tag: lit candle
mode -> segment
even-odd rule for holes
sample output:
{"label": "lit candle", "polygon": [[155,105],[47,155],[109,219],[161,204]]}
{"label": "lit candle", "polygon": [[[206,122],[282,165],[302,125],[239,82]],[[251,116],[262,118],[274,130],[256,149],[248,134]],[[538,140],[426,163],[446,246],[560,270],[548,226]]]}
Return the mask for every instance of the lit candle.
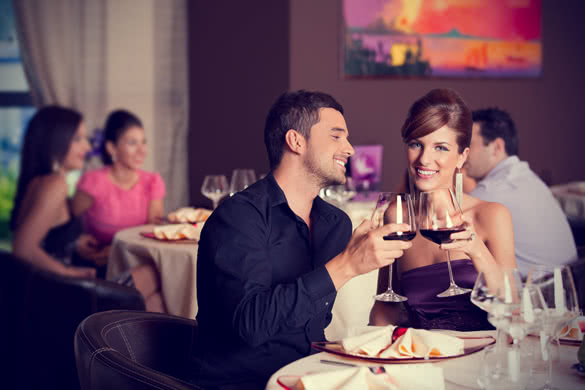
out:
{"label": "lit candle", "polygon": [[449,228],[453,227],[453,223],[447,211],[446,216],[446,227]]}
{"label": "lit candle", "polygon": [[528,322],[529,323],[533,323],[534,321],[534,312],[532,303],[530,297],[530,293],[527,286],[523,290],[522,298],[523,302],[522,301],[523,309],[523,315],[524,321]]}
{"label": "lit candle", "polygon": [[519,355],[517,349],[517,344],[512,349],[508,351],[508,367],[510,378],[513,383],[518,383],[520,376],[520,368]]}
{"label": "lit candle", "polygon": [[402,206],[402,202],[401,195],[397,195],[397,204],[396,223],[398,224],[402,224],[403,222]]}
{"label": "lit candle", "polygon": [[557,312],[562,313],[566,311],[564,292],[562,277],[561,268],[555,266],[554,271],[554,292],[555,308]]}
{"label": "lit candle", "polygon": [[506,304],[510,304],[513,302],[512,295],[512,291],[510,282],[509,277],[507,272],[505,272],[504,275],[504,301]]}

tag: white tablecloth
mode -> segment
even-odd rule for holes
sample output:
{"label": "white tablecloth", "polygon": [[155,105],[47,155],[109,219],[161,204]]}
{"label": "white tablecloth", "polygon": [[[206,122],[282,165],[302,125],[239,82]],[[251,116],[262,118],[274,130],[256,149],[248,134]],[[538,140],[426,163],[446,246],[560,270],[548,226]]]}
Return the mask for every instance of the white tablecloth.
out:
{"label": "white tablecloth", "polygon": [[195,319],[197,312],[196,267],[197,257],[197,244],[193,243],[169,242],[164,242],[140,236],[140,232],[147,232],[152,231],[152,225],[145,225],[122,230],[115,235],[110,255],[107,272],[107,279],[111,279],[123,272],[136,266],[147,263],[153,264],[159,272],[161,279],[161,292],[169,314]]}
{"label": "white tablecloth", "polygon": [[[458,358],[449,359],[434,363],[423,363],[417,365],[423,367],[432,364],[443,369],[446,390],[459,390],[480,389],[477,380],[483,357],[482,351],[470,355]],[[377,363],[372,364],[359,359],[346,358],[325,352],[321,352],[298,360],[282,368],[273,374],[266,386],[266,390],[284,390],[277,382],[277,378],[284,375],[301,376],[309,372],[313,373],[340,369],[344,368],[321,363],[320,359],[332,360],[366,366],[377,366]],[[570,368],[577,360],[576,356],[578,348],[574,346],[560,345],[560,361],[555,363],[553,375],[553,384],[562,390],[585,389],[585,377],[581,376],[574,370]],[[481,336],[490,335],[495,336],[495,330],[485,332],[463,332],[468,336]],[[522,342],[538,343],[538,339],[531,337]]]}
{"label": "white tablecloth", "polygon": [[[368,325],[369,321],[369,314],[374,302],[373,297],[376,293],[377,286],[378,270],[375,270],[354,278],[345,284],[338,292],[332,311],[333,317],[329,326],[325,329],[325,333],[328,340],[338,340],[345,336],[345,329],[355,327]],[[343,208],[350,217],[354,229],[365,219],[370,219],[375,205],[375,201],[370,202],[348,202]]]}

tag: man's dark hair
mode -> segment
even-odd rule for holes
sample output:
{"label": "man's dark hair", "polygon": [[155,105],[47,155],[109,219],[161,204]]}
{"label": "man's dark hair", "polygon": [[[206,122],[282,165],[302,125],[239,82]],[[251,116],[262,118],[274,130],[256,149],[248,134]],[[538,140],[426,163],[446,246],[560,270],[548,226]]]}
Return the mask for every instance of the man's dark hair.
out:
{"label": "man's dark hair", "polygon": [[331,108],[336,110],[343,114],[343,107],[330,95],[320,92],[314,92],[302,90],[291,92],[287,92],[281,95],[272,106],[267,116],[264,133],[264,139],[268,154],[271,169],[275,169],[279,164],[282,158],[285,141],[285,136],[288,130],[293,129],[297,131],[307,139],[309,139],[311,127],[319,121],[319,110],[322,108]]}
{"label": "man's dark hair", "polygon": [[480,133],[483,139],[485,146],[498,138],[502,138],[505,144],[505,151],[510,156],[517,155],[519,147],[517,133],[515,125],[509,113],[501,109],[494,107],[495,108],[490,108],[473,111],[473,121],[480,123]]}

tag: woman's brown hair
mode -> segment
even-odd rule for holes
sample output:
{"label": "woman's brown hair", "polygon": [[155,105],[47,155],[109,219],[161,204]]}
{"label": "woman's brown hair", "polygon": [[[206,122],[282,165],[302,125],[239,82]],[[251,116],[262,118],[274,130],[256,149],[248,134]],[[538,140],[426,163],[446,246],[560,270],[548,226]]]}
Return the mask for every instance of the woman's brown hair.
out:
{"label": "woman's brown hair", "polygon": [[409,110],[408,114],[402,128],[401,132],[404,142],[406,143],[414,139],[421,138],[435,131],[444,126],[448,127],[457,133],[457,141],[459,153],[463,152],[465,148],[469,147],[472,134],[472,113],[459,94],[453,90],[447,89],[434,89],[413,103]]}

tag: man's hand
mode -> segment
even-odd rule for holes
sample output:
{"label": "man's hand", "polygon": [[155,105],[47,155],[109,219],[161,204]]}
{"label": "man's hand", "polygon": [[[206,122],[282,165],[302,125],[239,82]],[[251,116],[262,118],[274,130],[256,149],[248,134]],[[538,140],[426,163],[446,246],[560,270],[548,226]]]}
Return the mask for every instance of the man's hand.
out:
{"label": "man's hand", "polygon": [[363,274],[393,263],[396,258],[402,257],[404,251],[412,246],[411,242],[396,240],[384,240],[383,237],[397,231],[406,231],[410,230],[408,225],[389,224],[375,229],[370,221],[364,221],[355,230],[345,250],[325,265],[334,283],[337,290],[350,279],[358,275]]}

